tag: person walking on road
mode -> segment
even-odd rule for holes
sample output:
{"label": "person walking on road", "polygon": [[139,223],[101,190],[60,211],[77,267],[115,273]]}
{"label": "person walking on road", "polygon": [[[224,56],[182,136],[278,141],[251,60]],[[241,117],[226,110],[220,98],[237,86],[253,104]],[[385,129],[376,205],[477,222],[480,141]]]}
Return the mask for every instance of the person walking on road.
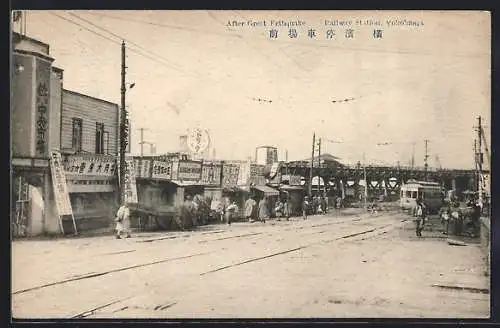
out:
{"label": "person walking on road", "polygon": [[255,210],[254,210],[257,204],[253,197],[250,197],[245,203],[245,218],[249,223],[254,222],[253,218]]}
{"label": "person walking on road", "polygon": [[302,206],[303,219],[306,220],[307,218],[309,207],[309,197],[307,196],[305,196],[303,201]]}
{"label": "person walking on road", "polygon": [[116,237],[117,239],[121,239],[122,234],[125,234],[126,238],[130,238],[131,236],[130,225],[131,225],[130,216],[130,210],[126,203],[125,203],[120,206],[120,207],[117,212],[116,219],[115,217],[116,227]]}
{"label": "person walking on road", "polygon": [[293,210],[292,209],[292,203],[290,195],[287,195],[287,197],[285,201],[285,216],[287,221],[289,221],[289,220],[292,215]]}
{"label": "person walking on road", "polygon": [[277,220],[280,221],[281,219],[284,215],[285,208],[284,203],[280,200],[277,201],[275,208],[275,212]]}
{"label": "person walking on road", "polygon": [[228,225],[231,225],[232,220],[235,216],[236,218],[236,214],[238,211],[238,206],[235,201],[232,201],[230,205],[227,207],[226,212],[226,216]]}
{"label": "person walking on road", "polygon": [[325,215],[326,213],[327,206],[326,201],[324,196],[322,196],[321,195],[320,200],[321,213]]}
{"label": "person walking on road", "polygon": [[423,225],[424,227],[426,216],[426,207],[422,199],[418,198],[416,201],[417,204],[416,209],[416,218],[417,216],[416,223],[416,235],[419,237],[423,236],[422,235]]}
{"label": "person walking on road", "polygon": [[266,220],[269,216],[269,212],[267,200],[267,197],[264,196],[260,201],[259,204],[259,211],[258,215],[261,222],[262,221],[264,224],[266,221]]}

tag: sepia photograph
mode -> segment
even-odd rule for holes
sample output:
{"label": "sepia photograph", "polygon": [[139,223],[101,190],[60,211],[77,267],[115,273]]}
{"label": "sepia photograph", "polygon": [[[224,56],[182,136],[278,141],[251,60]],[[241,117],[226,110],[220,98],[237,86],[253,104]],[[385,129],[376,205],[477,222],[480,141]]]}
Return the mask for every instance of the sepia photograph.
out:
{"label": "sepia photograph", "polygon": [[10,26],[10,135],[11,319],[89,319],[307,319],[394,318],[421,319],[490,319],[491,179],[491,15],[489,11],[277,10],[12,10]]}

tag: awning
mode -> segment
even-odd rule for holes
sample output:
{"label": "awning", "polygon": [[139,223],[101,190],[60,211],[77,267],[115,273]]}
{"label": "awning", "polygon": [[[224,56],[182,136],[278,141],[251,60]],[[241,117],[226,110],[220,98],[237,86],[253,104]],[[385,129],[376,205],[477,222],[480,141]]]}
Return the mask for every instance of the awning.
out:
{"label": "awning", "polygon": [[304,188],[300,186],[294,186],[286,185],[282,185],[280,188],[280,189],[285,190],[304,190]]}
{"label": "awning", "polygon": [[192,186],[201,186],[203,185],[199,183],[194,181],[185,181],[173,180],[168,181],[181,187]]}
{"label": "awning", "polygon": [[279,191],[273,188],[266,186],[252,186],[252,188],[258,190],[262,192],[266,195],[272,196],[276,196],[279,195]]}

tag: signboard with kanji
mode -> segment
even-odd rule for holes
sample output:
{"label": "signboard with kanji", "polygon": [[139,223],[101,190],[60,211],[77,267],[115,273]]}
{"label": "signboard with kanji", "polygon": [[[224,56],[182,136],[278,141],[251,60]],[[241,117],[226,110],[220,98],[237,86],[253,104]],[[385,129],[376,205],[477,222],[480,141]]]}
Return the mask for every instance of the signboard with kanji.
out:
{"label": "signboard with kanji", "polygon": [[117,168],[116,162],[114,158],[109,156],[108,157],[96,156],[80,156],[70,155],[64,165],[64,167],[66,174],[77,175],[87,175],[109,177],[113,177]]}
{"label": "signboard with kanji", "polygon": [[69,215],[73,215],[65,174],[62,163],[62,158],[60,152],[52,151],[51,156],[50,163],[55,200],[59,216]]}
{"label": "signboard with kanji", "polygon": [[238,183],[239,172],[240,166],[236,164],[228,164],[224,163],[222,167],[223,167],[223,171],[222,184],[225,187],[232,187],[237,185]]}
{"label": "signboard with kanji", "polygon": [[264,185],[266,184],[266,180],[264,176],[264,173],[265,165],[251,164],[250,169],[250,176],[249,183],[255,185]]}
{"label": "signboard with kanji", "polygon": [[220,185],[221,173],[221,164],[219,163],[203,163],[202,172],[201,183],[205,185],[211,185],[216,186]]}
{"label": "signboard with kanji", "polygon": [[134,159],[134,163],[135,173],[137,178],[142,178],[146,179],[151,177],[151,167],[152,161],[149,159],[140,158],[136,158]]}
{"label": "signboard with kanji", "polygon": [[179,161],[178,166],[178,177],[177,175],[178,180],[189,181],[194,181],[198,182],[201,178],[202,172],[202,166],[201,162],[189,161]]}
{"label": "signboard with kanji", "polygon": [[125,172],[123,184],[124,199],[125,203],[138,203],[138,198],[137,194],[136,181],[134,165],[133,157],[127,156],[125,158]]}
{"label": "signboard with kanji", "polygon": [[155,161],[157,160],[153,161],[153,168],[151,176],[154,179],[167,180],[171,180],[172,178],[172,162],[162,161]]}

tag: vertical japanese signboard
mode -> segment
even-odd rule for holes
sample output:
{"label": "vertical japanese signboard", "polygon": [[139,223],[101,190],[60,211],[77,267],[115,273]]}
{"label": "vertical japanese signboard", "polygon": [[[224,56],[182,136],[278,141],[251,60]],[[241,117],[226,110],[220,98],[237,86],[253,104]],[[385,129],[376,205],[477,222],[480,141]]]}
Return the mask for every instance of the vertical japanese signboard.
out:
{"label": "vertical japanese signboard", "polygon": [[264,175],[264,171],[265,165],[251,164],[250,169],[250,183],[256,185],[265,185],[266,181]]}
{"label": "vertical japanese signboard", "polygon": [[53,186],[56,205],[59,217],[59,221],[61,230],[64,233],[62,222],[62,216],[72,216],[73,223],[75,235],[77,233],[76,224],[74,219],[65,175],[64,168],[62,164],[62,158],[60,152],[52,151],[51,154],[50,163]]}
{"label": "vertical japanese signboard", "polygon": [[200,181],[202,173],[202,166],[201,162],[189,161],[180,161],[178,167],[178,174],[177,178],[180,180],[185,181],[191,181],[196,182]]}
{"label": "vertical japanese signboard", "polygon": [[49,121],[50,95],[50,84],[51,64],[41,59],[36,59],[36,105],[35,112],[36,110],[35,133],[35,156],[44,157],[48,154]]}
{"label": "vertical japanese signboard", "polygon": [[217,186],[220,185],[221,169],[221,164],[219,163],[203,163],[202,170],[202,172],[201,183],[205,185]]}
{"label": "vertical japanese signboard", "polygon": [[167,180],[171,180],[172,178],[172,164],[171,162],[154,160],[153,163],[153,169],[151,175],[152,179]]}
{"label": "vertical japanese signboard", "polygon": [[136,177],[137,178],[142,178],[146,179],[151,177],[151,168],[150,170],[151,164],[151,160],[142,158],[134,158],[134,166]]}
{"label": "vertical japanese signboard", "polygon": [[238,180],[238,182],[237,184],[241,186],[244,186],[249,184],[250,176],[250,170],[251,162],[249,161],[245,161],[247,162],[242,162],[240,165]]}
{"label": "vertical japanese signboard", "polygon": [[236,186],[238,182],[239,172],[240,166],[237,164],[230,164],[224,163],[222,166],[222,185],[225,187],[231,187]]}
{"label": "vertical japanese signboard", "polygon": [[134,165],[133,157],[129,156],[125,156],[125,172],[123,184],[123,194],[124,192],[123,198],[126,203],[138,203],[138,198],[137,194],[136,181]]}

